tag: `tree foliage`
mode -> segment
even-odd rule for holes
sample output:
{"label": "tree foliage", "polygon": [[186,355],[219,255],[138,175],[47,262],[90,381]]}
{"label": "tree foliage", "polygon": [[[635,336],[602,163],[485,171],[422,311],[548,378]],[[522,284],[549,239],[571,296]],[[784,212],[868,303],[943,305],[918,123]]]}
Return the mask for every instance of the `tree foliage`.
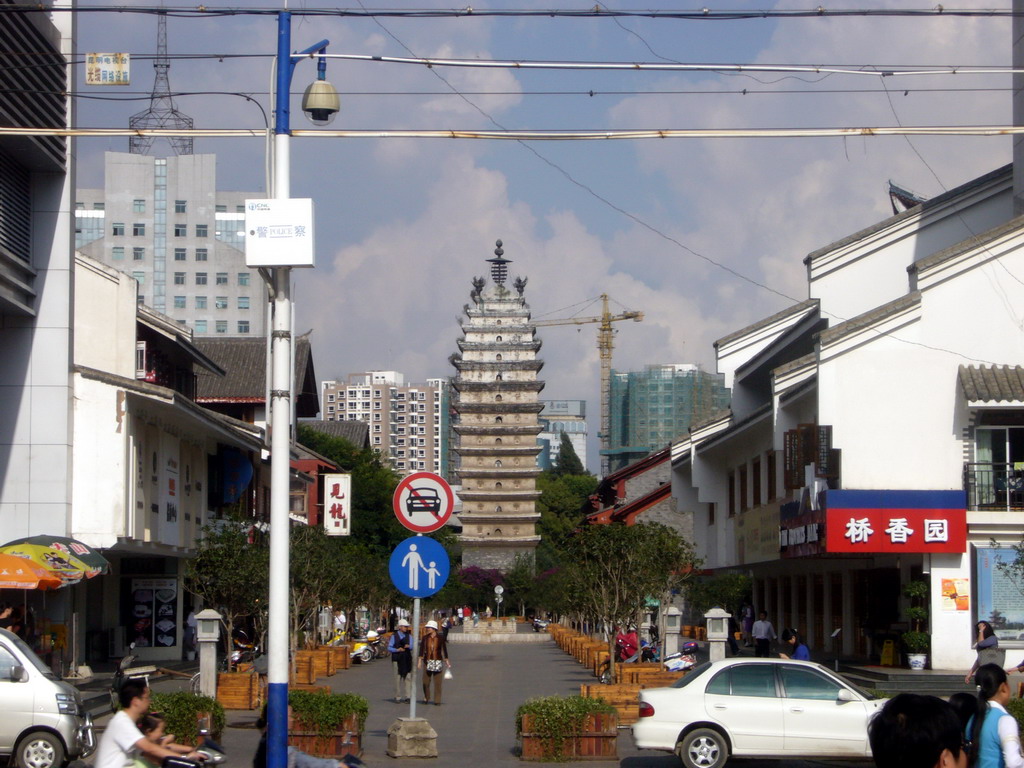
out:
{"label": "tree foliage", "polygon": [[204,527],[196,556],[186,563],[186,587],[192,593],[200,597],[206,606],[216,608],[222,615],[226,647],[230,648],[231,630],[239,620],[246,618],[258,618],[258,614],[265,612],[267,603],[269,564],[269,551],[259,536],[254,536],[249,525],[239,521],[226,521],[219,524]]}
{"label": "tree foliage", "polygon": [[566,433],[562,432],[560,436],[560,443],[555,466],[550,472],[556,476],[573,475],[584,475],[588,474],[573,446],[570,439]]}
{"label": "tree foliage", "polygon": [[596,491],[598,481],[593,475],[558,475],[552,472],[545,472],[538,476],[537,489],[541,495],[537,502],[537,511],[542,515],[537,527],[542,539],[536,554],[538,571],[546,571],[561,565],[572,535],[583,520],[583,510],[589,496]]}
{"label": "tree foliage", "polygon": [[701,614],[713,607],[719,606],[736,616],[744,600],[749,598],[751,591],[751,580],[747,575],[736,572],[729,572],[714,576],[698,576],[690,581],[686,590],[687,597],[693,610]]}
{"label": "tree foliage", "polygon": [[[572,605],[580,614],[609,626],[637,624],[648,597],[659,598],[668,591],[682,587],[688,580],[698,561],[691,545],[675,531],[659,523],[640,523],[630,526],[620,523],[585,526],[573,537],[573,559],[565,568],[565,585]],[[614,636],[609,636],[609,654],[614,658]]]}

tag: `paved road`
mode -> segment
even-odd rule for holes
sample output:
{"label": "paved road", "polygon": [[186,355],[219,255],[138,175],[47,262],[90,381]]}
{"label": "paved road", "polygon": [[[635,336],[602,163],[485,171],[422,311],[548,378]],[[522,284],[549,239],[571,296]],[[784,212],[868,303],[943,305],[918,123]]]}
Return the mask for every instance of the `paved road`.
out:
{"label": "paved road", "polygon": [[[534,696],[578,693],[580,684],[593,682],[593,676],[550,642],[539,644],[449,644],[454,679],[445,683],[442,706],[417,704],[417,715],[426,718],[437,732],[439,757],[435,764],[497,768],[523,765],[515,755],[514,711],[525,700]],[[324,681],[337,691],[354,691],[367,697],[370,709],[364,740],[364,761],[373,768],[396,765],[396,761],[386,756],[387,730],[397,717],[409,715],[408,704],[393,703],[391,662],[385,659],[347,669]],[[256,712],[228,712],[228,727],[223,740],[231,768],[248,768],[260,736],[254,727]],[[618,765],[622,768],[677,768],[680,764],[675,755],[635,750],[628,730],[621,730],[618,742],[619,762],[598,762],[600,766]],[[791,761],[743,761],[747,768],[807,768],[811,766],[847,765],[851,763]],[[179,686],[176,682],[163,681],[153,684],[157,690]]]}

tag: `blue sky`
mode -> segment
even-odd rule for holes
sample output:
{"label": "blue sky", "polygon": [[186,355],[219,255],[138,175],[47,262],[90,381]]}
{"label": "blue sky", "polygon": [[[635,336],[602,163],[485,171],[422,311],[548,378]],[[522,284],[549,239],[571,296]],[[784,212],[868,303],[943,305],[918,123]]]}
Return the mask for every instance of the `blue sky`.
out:
{"label": "blue sky", "polygon": [[[315,366],[321,379],[369,369],[398,369],[415,380],[450,374],[459,313],[497,238],[503,239],[513,274],[529,276],[527,297],[536,317],[608,293],[623,306],[646,312],[644,323],[622,323],[615,353],[616,369],[638,369],[649,363],[694,362],[714,370],[712,341],[806,296],[802,259],[807,253],[888,215],[888,179],[929,197],[1010,161],[1009,138],[733,139],[531,144],[555,169],[515,142],[396,139],[293,139],[292,195],[314,197],[317,220],[318,269],[296,276],[299,330],[314,329]],[[488,92],[468,97],[493,119],[510,128],[554,129],[823,126],[1010,123],[1008,91],[921,93],[918,88],[1008,87],[1007,77],[887,78],[892,104],[875,78],[655,72],[458,70],[331,60],[327,78],[340,90],[377,94],[344,96],[334,128],[491,128],[488,118],[446,89],[436,71],[460,90]],[[863,65],[1009,65],[1009,20],[869,18],[725,21],[476,17],[440,20],[402,19],[372,19],[295,19],[292,39],[297,49],[329,37],[332,53],[437,56],[504,59]],[[169,20],[170,53],[269,54],[263,58],[175,61],[169,73],[173,91],[267,92],[276,34],[273,16]],[[585,398],[597,433],[598,361],[593,327],[542,329],[546,399]],[[128,51],[139,56],[155,51],[156,20],[142,14],[81,14],[79,51]],[[221,188],[262,191],[264,144],[259,139],[197,140],[196,151],[216,153]],[[203,127],[259,127],[264,119],[257,108],[238,97],[198,95],[177,98],[177,106]],[[83,139],[78,144],[79,186],[100,186],[104,150],[126,151],[128,139]],[[121,126],[146,104],[83,100],[78,106],[81,126]],[[148,63],[136,61],[130,91],[149,91],[153,77]],[[667,238],[772,288],[771,292],[719,270]],[[316,74],[313,63],[301,63],[292,90],[300,92]],[[644,223],[628,218],[565,178],[560,170]],[[549,3],[498,1],[487,7],[551,7]],[[590,95],[529,95],[530,91],[592,91]],[[451,7],[433,0],[404,4],[404,8]],[[367,9],[396,7],[396,3],[362,0]],[[862,89],[863,93],[811,93],[823,89]],[[750,7],[728,1],[715,10]],[[860,7],[910,7],[892,2]],[[254,94],[268,111],[269,98]]]}

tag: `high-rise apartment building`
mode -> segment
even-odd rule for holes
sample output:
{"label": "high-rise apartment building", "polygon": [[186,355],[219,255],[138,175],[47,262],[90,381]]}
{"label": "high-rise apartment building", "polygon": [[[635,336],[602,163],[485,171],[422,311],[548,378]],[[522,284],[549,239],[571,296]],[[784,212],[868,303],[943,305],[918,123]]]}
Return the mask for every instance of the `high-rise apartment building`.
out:
{"label": "high-rise apartment building", "polygon": [[537,438],[545,448],[538,457],[539,466],[546,471],[556,465],[561,442],[561,434],[566,434],[573,448],[585,468],[587,464],[586,442],[588,433],[586,419],[586,400],[540,400],[543,407],[538,419],[542,429]]}
{"label": "high-rise apartment building", "polygon": [[324,421],[359,420],[369,424],[369,445],[389,461],[392,468],[404,475],[420,471],[427,471],[446,477],[448,473],[449,395],[447,380],[440,378],[428,379],[425,384],[406,384],[404,375],[396,371],[370,371],[362,373],[349,374],[345,382],[325,381],[321,383],[321,414]]}
{"label": "high-rise apartment building", "polygon": [[724,376],[707,372],[692,364],[647,365],[643,371],[621,372],[612,370],[610,384],[610,427],[608,457],[613,472],[667,445],[685,434],[690,425],[701,421],[712,414],[729,407],[730,393],[724,384]]}
{"label": "high-rise apartment building", "polygon": [[198,339],[204,337],[264,335],[266,324],[266,289],[257,271],[245,266],[244,200],[266,196],[262,193],[217,191],[216,183],[216,155],[208,154],[161,157],[115,152],[106,152],[104,189],[78,189],[76,200],[76,250],[135,277],[139,285],[139,302],[190,326]]}

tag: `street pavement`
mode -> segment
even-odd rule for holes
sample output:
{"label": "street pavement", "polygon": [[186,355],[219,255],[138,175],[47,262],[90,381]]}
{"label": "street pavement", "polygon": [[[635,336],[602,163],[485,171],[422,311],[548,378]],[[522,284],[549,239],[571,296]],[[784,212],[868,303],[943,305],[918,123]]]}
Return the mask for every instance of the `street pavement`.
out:
{"label": "street pavement", "polygon": [[[535,696],[579,694],[581,684],[595,682],[594,677],[550,641],[526,644],[489,644],[449,643],[453,679],[444,683],[442,706],[417,704],[417,716],[425,718],[437,732],[438,760],[427,761],[438,765],[503,767],[521,764],[515,753],[515,711],[522,702]],[[317,682],[337,691],[357,692],[369,700],[369,712],[363,744],[363,759],[370,767],[394,766],[398,761],[386,755],[388,727],[398,718],[409,714],[409,704],[395,703],[390,659],[380,659],[367,664],[360,664]],[[228,767],[249,768],[260,737],[254,725],[258,712],[228,711],[228,726],[221,740],[228,754]],[[619,765],[623,768],[678,768],[680,761],[672,754],[635,750],[628,729],[621,729],[618,741],[618,761],[589,761],[605,766]],[[807,768],[811,766],[841,765],[833,761],[757,761],[743,761],[747,768]],[[172,690],[182,688],[188,681],[164,679],[153,682],[153,690]],[[98,723],[101,727],[107,718],[101,718]]]}

